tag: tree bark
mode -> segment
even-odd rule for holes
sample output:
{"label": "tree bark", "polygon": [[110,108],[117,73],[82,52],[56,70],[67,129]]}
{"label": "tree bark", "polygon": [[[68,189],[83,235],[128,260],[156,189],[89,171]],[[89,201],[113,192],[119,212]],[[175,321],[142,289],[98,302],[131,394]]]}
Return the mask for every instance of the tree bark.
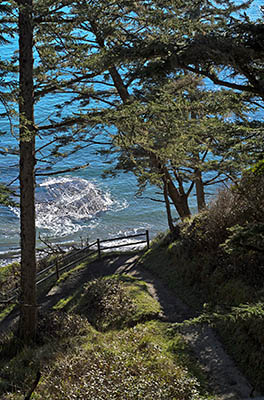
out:
{"label": "tree bark", "polygon": [[168,193],[168,194],[174,205],[177,212],[182,220],[186,219],[186,218],[190,217],[191,214],[188,203],[188,197],[186,193],[180,193],[176,186],[174,184],[171,176],[166,166],[163,165],[158,162],[156,155],[152,154],[152,159],[153,165],[161,171],[163,175],[163,177],[162,175],[163,183],[167,185]]}
{"label": "tree bark", "polygon": [[196,194],[198,211],[200,212],[205,209],[206,205],[205,199],[204,186],[202,179],[202,175],[200,170],[198,169],[196,169],[195,174],[195,180]]}
{"label": "tree bark", "polygon": [[175,232],[174,231],[174,228],[172,216],[171,214],[170,203],[168,195],[168,189],[167,182],[164,182],[164,186],[163,191],[166,207],[167,215],[168,225],[171,233]]}
{"label": "tree bark", "polygon": [[37,322],[36,289],[36,240],[35,217],[35,140],[34,117],[33,90],[33,37],[32,14],[32,0],[19,0],[19,79],[20,97],[19,95],[20,135],[20,210],[21,214],[20,221],[21,259],[21,289],[20,310],[19,333],[20,338],[25,342],[29,342],[35,339]]}

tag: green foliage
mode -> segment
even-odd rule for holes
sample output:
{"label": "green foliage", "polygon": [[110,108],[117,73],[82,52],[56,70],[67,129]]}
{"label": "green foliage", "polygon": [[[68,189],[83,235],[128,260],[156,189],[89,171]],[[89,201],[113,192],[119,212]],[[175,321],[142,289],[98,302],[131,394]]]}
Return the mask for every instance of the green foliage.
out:
{"label": "green foliage", "polygon": [[254,224],[248,224],[247,226],[243,227],[239,225],[235,225],[227,230],[230,232],[229,237],[222,246],[227,253],[233,255],[237,257],[241,256],[250,255],[250,253],[255,252],[264,253],[264,223],[256,223]]}
{"label": "green foliage", "polygon": [[[262,136],[262,130],[252,127],[247,123],[229,122],[230,114],[234,118],[245,118],[244,113],[249,111],[250,107],[245,101],[245,96],[236,94],[229,91],[204,91],[198,79],[190,75],[177,73],[165,82],[161,82],[152,87],[146,83],[135,98],[115,111],[109,110],[108,125],[114,124],[118,129],[119,133],[113,136],[114,154],[119,150],[118,163],[107,172],[114,176],[121,171],[132,171],[137,177],[141,192],[148,182],[159,187],[163,186],[164,175],[173,182],[176,190],[182,195],[189,196],[193,188],[200,183],[200,194],[197,198],[197,204],[201,209],[205,204],[205,187],[214,183],[227,180],[227,176],[235,178],[239,171],[250,162],[254,162],[256,158],[256,153],[248,148]],[[172,196],[169,189],[169,196],[175,205],[176,200]]]}
{"label": "green foliage", "polygon": [[[181,199],[189,196],[194,186],[200,185],[198,209],[205,207],[205,185],[226,179],[226,175],[234,177],[242,167],[255,160],[260,146],[261,128],[248,123],[245,114],[253,110],[250,96],[229,91],[206,91],[201,86],[201,80],[191,73],[182,72],[182,66],[178,66],[166,76],[156,73],[152,66],[161,63],[163,71],[167,71],[166,57],[170,58],[177,51],[177,57],[194,41],[193,33],[206,35],[223,28],[224,21],[228,20],[230,14],[249,5],[236,6],[231,2],[222,6],[202,2],[196,8],[191,1],[168,4],[164,2],[127,1],[113,2],[107,5],[98,0],[95,4],[74,2],[69,4],[68,12],[71,16],[70,23],[65,24],[63,7],[51,4],[57,23],[53,30],[49,30],[49,24],[36,25],[36,46],[41,62],[38,66],[36,80],[39,87],[36,98],[44,96],[48,92],[58,88],[62,91],[70,91],[73,98],[57,105],[56,118],[62,118],[59,128],[64,130],[63,138],[70,138],[75,145],[73,152],[77,151],[81,141],[93,144],[98,131],[101,135],[105,128],[108,138],[104,141],[113,147],[100,152],[112,155],[110,163],[114,166],[104,174],[115,176],[121,171],[131,170],[138,178],[139,190],[142,191],[147,183],[163,187],[166,171]],[[179,211],[181,204],[173,198],[170,187],[169,195],[182,219],[189,215],[188,207]],[[79,111],[72,116],[67,114],[67,105],[77,105]],[[58,136],[59,143],[55,148],[52,156],[63,155],[59,150],[61,143]],[[37,13],[42,14],[44,5],[38,2]],[[50,130],[56,127],[55,119],[51,119]],[[76,30],[74,26],[82,26],[82,31]],[[217,160],[213,161],[209,154],[215,156]],[[145,67],[150,70],[146,74]],[[112,128],[117,128],[118,134]]]}
{"label": "green foliage", "polygon": [[133,299],[134,311],[133,318],[129,321],[128,325],[133,325],[139,322],[142,322],[153,319],[158,319],[161,312],[161,307],[157,300],[153,299],[148,290],[148,287],[146,283],[135,278],[131,277],[127,275],[122,275],[117,279],[120,279],[123,284],[126,291],[129,297]]}
{"label": "green foliage", "polygon": [[108,279],[100,278],[85,285],[80,301],[77,307],[74,307],[72,311],[78,312],[82,315],[85,315],[96,328],[102,331],[113,328],[117,328],[128,322],[132,317],[135,310],[134,306],[126,292],[120,280],[116,278],[112,278]]}
{"label": "green foliage", "polygon": [[168,334],[167,329],[168,325],[157,321],[139,323],[129,328],[122,324],[122,329],[117,329],[121,319],[117,314],[127,315],[125,310],[136,311],[135,317],[143,321],[142,315],[154,317],[153,311],[158,312],[160,307],[147,292],[145,283],[124,275],[95,280],[88,284],[79,300],[75,299],[75,311],[81,311],[89,317],[87,304],[96,298],[100,304],[95,312],[100,320],[115,328],[102,333],[95,330],[87,321],[85,316],[59,311],[45,313],[40,315],[38,341],[35,347],[29,348],[22,346],[13,334],[2,336],[0,343],[0,399],[20,400],[30,388],[37,372],[41,371],[41,379],[31,398],[38,399],[62,400],[75,398],[84,399],[93,398],[110,399],[142,399],[157,400],[179,398],[186,400],[209,399],[205,389],[201,387],[196,377],[202,378],[199,367],[194,368],[195,361],[191,359],[188,349],[178,334]]}
{"label": "green foliage", "polygon": [[[137,49],[140,56],[144,58],[145,64],[138,73],[140,77],[143,74],[153,80],[172,74],[175,70],[180,68],[208,77],[213,83],[248,92],[263,98],[263,38],[262,19],[255,20],[248,15],[252,1],[238,2],[220,0],[215,3],[200,2],[194,7],[193,2],[175,2],[171,5],[164,2],[155,2],[158,11],[155,19],[148,8],[152,32],[141,41],[137,42]],[[227,67],[232,73],[227,76],[220,73]],[[242,76],[244,80],[238,83],[234,80],[234,76]],[[145,61],[147,57],[149,62]]]}
{"label": "green foliage", "polygon": [[8,188],[1,184],[0,185],[0,204],[6,206],[10,206],[17,207],[18,205],[18,203],[14,201],[13,197],[15,193],[14,192],[14,191]]}
{"label": "green foliage", "polygon": [[263,345],[264,305],[262,301],[255,304],[246,304],[232,308],[230,313],[218,316],[215,322],[221,334],[224,335],[225,341],[230,351],[233,355],[235,359],[247,373],[248,377],[253,380],[260,391],[264,390],[263,380],[264,368],[264,364],[263,355],[261,349]]}
{"label": "green foliage", "polygon": [[64,301],[59,303],[56,308],[64,308],[70,310],[75,313],[86,316],[92,325],[97,329],[101,331],[106,331],[110,329],[119,329],[126,326],[130,326],[134,325],[140,321],[148,320],[157,317],[160,311],[160,307],[156,301],[151,298],[147,290],[146,284],[138,281],[125,275],[100,278],[90,282],[85,285],[82,290]]}
{"label": "green foliage", "polygon": [[38,336],[37,341],[41,343],[49,341],[54,339],[58,339],[69,338],[73,336],[78,332],[78,335],[82,336],[84,334],[87,327],[87,320],[78,315],[74,315],[69,313],[64,312],[60,310],[59,311],[55,310],[56,311],[50,311],[39,315],[38,328]]}
{"label": "green foliage", "polygon": [[70,354],[58,357],[52,368],[48,369],[38,388],[38,392],[48,399],[70,399],[77,395],[82,399],[87,398],[120,399],[124,398],[131,399],[153,399],[176,398],[180,395],[182,399],[194,399],[198,394],[197,382],[191,378],[166,355],[159,326],[153,324],[139,325],[135,328],[119,332],[109,333],[103,338],[97,335],[93,339],[93,343],[87,343],[88,348],[83,347]]}
{"label": "green foliage", "polygon": [[[231,188],[220,191],[217,197],[205,211],[185,221],[179,225],[180,231],[176,240],[171,237],[171,242],[164,247],[164,242],[156,243],[143,258],[144,266],[164,280],[173,289],[180,293],[184,300],[195,308],[200,317],[192,322],[206,321],[216,326],[231,355],[235,358],[240,367],[259,390],[263,390],[263,376],[264,366],[261,348],[263,340],[263,320],[264,316],[263,301],[264,274],[263,267],[264,256],[263,251],[263,224],[264,220],[263,207],[264,194],[263,189],[263,176],[262,161],[244,173],[239,183]],[[203,302],[208,305],[205,310],[201,307]]]}
{"label": "green foliage", "polygon": [[261,161],[248,170],[243,173],[241,180],[238,186],[234,190],[236,197],[237,201],[240,202],[243,209],[242,217],[247,221],[259,222],[263,221],[264,215],[264,173],[263,162]]}
{"label": "green foliage", "polygon": [[20,279],[20,264],[17,262],[15,262],[0,268],[0,291],[3,295],[7,292],[17,287]]}
{"label": "green foliage", "polygon": [[0,8],[0,22],[1,26],[0,35],[0,43],[1,45],[6,44],[9,42],[10,37],[14,37],[14,29],[10,26],[10,22],[13,18],[12,13],[12,5],[8,4],[6,1],[4,5],[1,1]]}
{"label": "green foliage", "polygon": [[260,161],[256,163],[252,168],[251,166],[250,173],[256,176],[257,175],[264,175],[264,160],[260,160]]}

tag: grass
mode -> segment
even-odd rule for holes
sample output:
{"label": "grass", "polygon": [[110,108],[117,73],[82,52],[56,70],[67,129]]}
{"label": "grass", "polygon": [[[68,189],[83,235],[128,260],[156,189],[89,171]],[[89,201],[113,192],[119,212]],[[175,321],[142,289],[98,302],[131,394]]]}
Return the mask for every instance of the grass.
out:
{"label": "grass", "polygon": [[121,275],[112,275],[92,280],[80,287],[72,294],[60,299],[54,308],[85,316],[98,330],[105,331],[113,328],[118,328],[132,324],[134,325],[140,321],[144,321],[156,318],[159,314],[161,310],[159,303],[150,296],[148,292],[146,283],[138,280],[127,275],[123,274]]}
{"label": "grass", "polygon": [[148,294],[147,284],[127,275],[113,275],[103,278],[95,279],[85,284],[74,293],[60,300],[53,311],[40,316],[38,343],[33,347],[24,347],[12,332],[2,337],[0,343],[0,400],[22,400],[31,387],[39,370],[41,374],[41,379],[31,398],[36,400],[45,399],[49,400],[86,399],[136,399],[162,400],[166,399],[193,400],[213,398],[206,391],[205,378],[179,334],[170,330],[170,324],[159,321],[160,304]]}
{"label": "grass", "polygon": [[47,376],[42,381],[38,389],[46,399],[71,399],[75,397],[84,398],[117,399],[153,399],[176,398],[183,395],[183,398],[194,398],[198,393],[199,383],[192,377],[188,376],[186,370],[177,365],[172,354],[167,351],[162,330],[157,322],[148,322],[129,329],[118,331],[110,331],[103,335],[94,333],[87,338],[87,342],[69,355],[61,354],[48,372]]}
{"label": "grass", "polygon": [[10,304],[6,306],[2,305],[2,308],[0,314],[0,322],[4,320],[13,310],[15,308],[16,304]]}
{"label": "grass", "polygon": [[15,262],[2,267],[0,267],[0,291],[1,295],[5,295],[7,293],[11,290],[16,288],[19,284],[20,278],[20,264],[16,262]]}
{"label": "grass", "polygon": [[[65,295],[56,304],[53,312],[41,317],[39,330],[40,334],[38,345],[33,349],[23,348],[13,336],[2,337],[0,346],[0,399],[21,400],[32,384],[39,369],[43,375],[32,399],[133,399],[158,399],[193,400],[213,398],[206,391],[206,380],[175,327],[159,320],[160,306],[148,293],[147,284],[125,275],[111,275],[100,279],[93,279],[79,286],[74,292],[65,291]],[[261,178],[245,176],[238,188],[222,192],[210,208],[180,224],[177,239],[167,233],[154,240],[150,249],[143,254],[140,260],[142,266],[161,279],[200,315],[188,323],[209,323],[216,328],[229,352],[257,390],[264,391],[263,327],[264,323],[264,296],[263,209],[264,189],[262,173]],[[62,288],[87,266],[86,262],[63,274],[57,284]],[[7,279],[9,268],[0,273],[0,283]]]}
{"label": "grass", "polygon": [[[195,217],[184,224],[180,238],[172,240],[165,234],[155,242],[149,251],[144,254],[141,260],[143,266],[161,279],[173,290],[201,316],[188,323],[209,322],[218,332],[229,353],[233,357],[237,364],[258,391],[264,392],[264,385],[263,381],[264,371],[263,343],[264,311],[264,290],[263,255],[251,253],[234,259],[213,244],[209,245],[210,231],[201,239],[206,230],[200,221],[194,224]],[[192,240],[189,235],[194,235],[197,248],[193,251]],[[197,245],[197,236],[201,242]],[[204,252],[206,243],[208,247]],[[189,227],[194,230],[191,233]],[[192,228],[196,224],[196,229]],[[245,260],[249,260],[247,265]]]}

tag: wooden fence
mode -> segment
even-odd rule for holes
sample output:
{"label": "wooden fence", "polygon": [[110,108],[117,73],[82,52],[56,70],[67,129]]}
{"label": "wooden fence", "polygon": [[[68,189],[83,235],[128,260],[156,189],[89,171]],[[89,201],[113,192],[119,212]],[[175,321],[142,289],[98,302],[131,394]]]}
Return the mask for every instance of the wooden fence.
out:
{"label": "wooden fence", "polygon": [[[72,251],[63,256],[58,256],[55,261],[55,262],[50,265],[37,273],[36,278],[36,284],[37,286],[44,282],[54,276],[58,280],[60,276],[63,271],[72,269],[77,264],[85,260],[89,256],[96,254],[100,260],[102,256],[102,252],[123,247],[139,245],[140,244],[146,244],[149,250],[150,245],[149,232],[147,229],[144,233],[133,235],[101,240],[99,239],[85,247],[77,250]],[[0,300],[0,303],[10,303],[15,302],[19,294],[19,288],[15,288],[6,293],[3,300]],[[119,243],[125,240],[132,239],[137,238],[137,241],[133,242]],[[145,238],[141,240],[138,240],[140,238]]]}

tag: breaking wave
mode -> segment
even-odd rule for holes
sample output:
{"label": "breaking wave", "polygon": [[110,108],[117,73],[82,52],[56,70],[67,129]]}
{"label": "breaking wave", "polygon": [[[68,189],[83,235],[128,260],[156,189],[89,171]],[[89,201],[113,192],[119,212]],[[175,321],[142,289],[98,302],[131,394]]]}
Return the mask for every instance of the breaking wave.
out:
{"label": "breaking wave", "polygon": [[109,194],[104,192],[95,186],[95,184],[81,178],[75,177],[59,177],[57,178],[50,178],[42,182],[38,187],[36,193],[36,210],[37,218],[36,223],[38,228],[45,231],[50,232],[54,235],[64,236],[70,233],[74,233],[81,229],[83,225],[100,213],[108,210],[112,207],[114,203]]}

